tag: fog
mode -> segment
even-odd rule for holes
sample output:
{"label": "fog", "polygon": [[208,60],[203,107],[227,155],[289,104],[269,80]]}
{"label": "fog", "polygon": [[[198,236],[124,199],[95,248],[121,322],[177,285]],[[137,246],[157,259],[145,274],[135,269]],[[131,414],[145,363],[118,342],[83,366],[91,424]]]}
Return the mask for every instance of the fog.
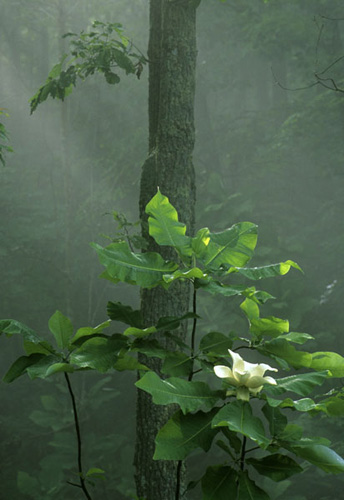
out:
{"label": "fog", "polygon": [[[218,231],[242,220],[259,224],[258,248],[253,266],[292,259],[302,267],[304,274],[295,271],[261,286],[277,298],[266,306],[265,313],[289,318],[292,331],[306,332],[314,336],[313,350],[334,350],[343,355],[343,245],[344,241],[343,188],[344,77],[343,56],[343,12],[340,0],[269,2],[203,0],[198,11],[198,54],[196,94],[196,143],[194,157],[197,181],[197,225]],[[148,131],[147,118],[148,70],[146,66],[140,78],[122,73],[119,85],[108,85],[101,74],[80,82],[64,102],[48,99],[30,116],[29,99],[35,94],[62,53],[68,50],[69,38],[61,39],[64,33],[90,29],[93,20],[123,23],[125,33],[146,53],[149,24],[148,0],[77,0],[0,0],[0,105],[10,116],[0,118],[7,130],[14,153],[6,153],[6,165],[0,168],[0,245],[2,285],[0,291],[0,318],[15,318],[48,337],[48,318],[58,309],[71,318],[75,328],[98,324],[107,319],[105,306],[108,300],[139,305],[139,294],[128,285],[114,285],[97,277],[103,271],[89,242],[106,243],[117,231],[111,212],[124,212],[129,221],[137,221],[140,174],[147,152]],[[25,375],[10,385],[0,384],[1,484],[0,498],[15,500],[33,498],[20,491],[17,482],[18,470],[38,479],[37,499],[77,498],[65,485],[64,471],[73,466],[74,454],[68,446],[73,431],[67,397],[58,378],[31,381]],[[88,456],[95,456],[111,480],[97,486],[98,498],[134,498],[132,453],[135,437],[135,373],[110,374],[104,383],[105,391],[94,386],[105,378],[94,373],[75,376]],[[307,486],[300,480],[285,493],[276,486],[275,497],[282,500],[335,499],[344,479],[329,477],[312,469],[307,472]],[[205,329],[227,331],[239,329],[245,324],[235,299],[230,307],[224,300],[210,306],[208,297],[201,301]],[[344,454],[342,419],[313,420],[311,433],[328,437],[339,454]],[[1,377],[22,350],[21,339],[1,337]],[[190,463],[190,479],[197,479],[197,454]],[[310,495],[309,480],[315,485]],[[91,391],[98,395],[92,402]],[[46,396],[53,395],[55,404]]]}

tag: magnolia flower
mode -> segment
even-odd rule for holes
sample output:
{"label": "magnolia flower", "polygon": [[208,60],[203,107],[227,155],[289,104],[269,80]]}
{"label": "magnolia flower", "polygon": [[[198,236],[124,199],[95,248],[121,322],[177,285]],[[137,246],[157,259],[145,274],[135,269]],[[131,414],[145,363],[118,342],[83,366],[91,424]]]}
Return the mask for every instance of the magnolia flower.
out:
{"label": "magnolia flower", "polygon": [[244,361],[240,355],[228,349],[233,361],[232,369],[223,365],[218,365],[214,367],[214,371],[217,376],[226,380],[230,384],[237,388],[236,393],[238,399],[246,401],[249,401],[250,393],[255,395],[262,390],[264,384],[278,385],[275,379],[268,376],[264,377],[265,371],[279,371],[275,368],[273,368],[266,364],[255,364]]}

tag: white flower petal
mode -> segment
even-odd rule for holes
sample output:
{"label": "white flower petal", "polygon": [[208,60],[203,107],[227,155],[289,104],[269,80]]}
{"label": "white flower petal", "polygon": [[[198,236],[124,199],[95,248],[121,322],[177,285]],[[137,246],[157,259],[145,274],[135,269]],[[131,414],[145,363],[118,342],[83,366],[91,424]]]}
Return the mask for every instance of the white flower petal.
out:
{"label": "white flower petal", "polygon": [[234,378],[233,375],[232,371],[229,367],[222,365],[217,365],[215,366],[214,367],[214,371],[217,377],[218,376],[220,378]]}

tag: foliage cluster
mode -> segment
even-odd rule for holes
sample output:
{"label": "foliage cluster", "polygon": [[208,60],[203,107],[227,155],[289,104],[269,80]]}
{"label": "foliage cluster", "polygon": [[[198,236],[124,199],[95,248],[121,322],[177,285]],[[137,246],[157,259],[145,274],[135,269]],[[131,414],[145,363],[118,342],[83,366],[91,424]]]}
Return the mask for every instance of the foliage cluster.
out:
{"label": "foliage cluster", "polygon": [[[81,464],[81,442],[77,411],[69,377],[74,371],[95,370],[104,373],[110,370],[139,370],[141,376],[136,386],[152,395],[154,404],[164,405],[177,404],[179,408],[156,436],[155,460],[183,460],[198,447],[208,452],[214,439],[226,457],[222,463],[208,467],[203,476],[189,484],[190,490],[201,482],[203,500],[232,498],[245,499],[250,495],[264,500],[270,498],[253,477],[251,470],[278,483],[304,470],[295,458],[315,465],[326,472],[335,474],[344,472],[344,460],[331,449],[328,439],[304,435],[303,427],[289,421],[283,409],[314,415],[322,413],[328,416],[344,415],[343,390],[334,387],[324,394],[318,392],[313,399],[308,396],[327,380],[344,376],[344,359],[335,352],[310,352],[296,348],[313,338],[308,334],[289,331],[289,321],[272,316],[261,317],[259,308],[273,296],[252,286],[231,284],[232,275],[238,273],[251,280],[284,275],[292,268],[300,268],[293,260],[260,267],[245,267],[253,255],[257,240],[257,226],[244,221],[216,234],[202,227],[193,238],[186,235],[186,226],[178,220],[178,214],[167,198],[158,191],[146,207],[150,234],[158,245],[172,247],[176,252],[176,261],[165,261],[158,252],[134,253],[125,239],[114,242],[104,248],[93,243],[101,262],[106,269],[102,276],[114,283],[122,282],[146,288],[161,286],[168,289],[177,280],[189,280],[194,290],[193,310],[185,316],[160,318],[156,325],[143,325],[140,312],[120,303],[108,302],[109,319],[96,327],[82,327],[75,332],[71,321],[58,311],[49,319],[49,328],[55,339],[55,347],[24,325],[14,320],[1,320],[0,331],[10,336],[17,334],[23,336],[26,355],[15,360],[3,379],[10,383],[25,373],[31,378],[46,378],[62,372],[70,390],[78,439],[78,472],[80,483],[70,482],[84,491],[86,498],[91,498],[87,488],[94,478],[103,477],[104,471],[96,465],[84,473]],[[241,382],[235,387],[230,379],[225,378],[222,388],[211,388],[215,383],[210,380],[216,366],[227,362],[228,350],[234,355],[241,348],[253,354],[268,357],[283,370],[303,370],[285,377],[280,377],[262,389],[260,377],[258,390],[252,390],[253,397],[242,396],[242,387],[249,387],[246,371],[241,368]],[[196,296],[200,291],[228,298],[238,296],[243,299],[240,306],[248,321],[249,329],[247,334],[211,331],[199,338],[196,347],[196,328],[199,319]],[[137,352],[164,360],[161,374],[151,371],[136,359]],[[186,319],[193,319],[189,346],[172,332]],[[103,332],[112,325],[112,320],[128,325],[124,332],[107,335]],[[164,349],[161,340],[167,336],[175,348]],[[21,472],[20,480],[22,485],[24,476]],[[231,369],[235,373],[235,361]]]}

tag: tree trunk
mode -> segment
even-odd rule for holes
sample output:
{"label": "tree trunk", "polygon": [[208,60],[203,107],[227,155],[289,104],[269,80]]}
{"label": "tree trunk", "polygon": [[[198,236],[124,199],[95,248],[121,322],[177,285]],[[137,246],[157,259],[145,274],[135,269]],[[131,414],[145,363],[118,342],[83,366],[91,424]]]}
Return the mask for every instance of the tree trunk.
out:
{"label": "tree trunk", "polygon": [[[192,159],[194,144],[194,108],[196,45],[196,9],[199,2],[190,0],[150,0],[150,36],[148,52],[149,64],[149,155],[142,169],[140,200],[140,215],[143,222],[142,233],[148,238],[146,226],[145,206],[154,195],[159,187],[163,195],[167,196],[178,211],[181,221],[187,224],[190,235],[194,228],[195,177]],[[137,404],[137,432],[135,456],[137,495],[148,500],[174,500],[183,496],[179,493],[178,462],[168,461],[153,461],[156,434],[176,408],[152,405],[151,396],[139,390]],[[141,291],[141,308],[146,326],[155,324],[160,316],[179,316],[188,312],[189,296],[189,288],[187,284],[178,282],[167,291],[157,288]],[[155,358],[148,360],[142,355],[140,360],[148,365],[159,373],[161,361]],[[166,259],[177,259],[173,249],[165,247],[160,251]],[[158,251],[156,244],[150,239],[148,251]],[[180,336],[185,336],[186,324],[180,331]],[[176,348],[172,345],[168,345],[170,349]]]}

